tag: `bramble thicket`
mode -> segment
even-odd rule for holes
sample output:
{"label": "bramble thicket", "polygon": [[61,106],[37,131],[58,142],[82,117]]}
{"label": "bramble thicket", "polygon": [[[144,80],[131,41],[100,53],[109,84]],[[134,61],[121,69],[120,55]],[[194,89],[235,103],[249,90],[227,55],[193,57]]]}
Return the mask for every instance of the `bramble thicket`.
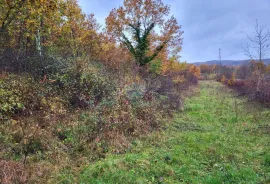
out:
{"label": "bramble thicket", "polygon": [[[105,30],[97,21],[94,14],[87,15],[83,13],[76,0],[39,0],[35,1],[25,0],[1,0],[0,7],[0,66],[1,70],[0,79],[0,141],[0,154],[1,162],[0,177],[3,183],[47,182],[53,172],[59,172],[68,165],[103,158],[108,153],[123,153],[130,148],[132,137],[139,137],[159,128],[166,118],[171,118],[174,112],[183,108],[184,93],[191,85],[195,85],[200,74],[199,67],[179,61],[182,46],[183,32],[175,17],[169,17],[170,7],[159,0],[125,0],[123,6],[112,10],[106,20]],[[160,32],[154,28],[159,27]]]}

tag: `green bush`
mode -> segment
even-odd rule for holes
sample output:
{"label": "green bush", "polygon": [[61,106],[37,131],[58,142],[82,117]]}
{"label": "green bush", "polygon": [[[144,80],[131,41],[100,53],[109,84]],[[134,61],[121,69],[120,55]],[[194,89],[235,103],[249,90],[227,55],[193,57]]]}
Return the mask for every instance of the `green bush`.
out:
{"label": "green bush", "polygon": [[[13,89],[12,86],[12,82],[11,84],[3,80],[0,80],[0,119],[2,119],[7,115],[14,113],[19,110],[22,110],[24,106],[22,99],[22,97],[17,93],[19,93],[18,89]],[[17,82],[15,81],[14,81],[15,83]]]}
{"label": "green bush", "polygon": [[55,75],[53,76],[59,89],[61,96],[68,101],[72,107],[78,107],[83,108],[88,107],[92,107],[98,103],[101,102],[102,98],[109,96],[115,89],[115,85],[110,73],[105,70],[103,66],[97,63],[87,63],[86,61],[82,61],[78,60],[76,64],[66,70],[64,73]]}
{"label": "green bush", "polygon": [[150,61],[149,67],[149,71],[153,73],[160,74],[162,73],[162,60],[160,59],[156,59],[158,60],[155,60],[151,62]]}
{"label": "green bush", "polygon": [[38,96],[37,92],[35,88],[35,84],[34,79],[28,76],[21,76],[21,77],[14,75],[10,75],[6,78],[1,80],[0,83],[1,88],[0,89],[0,112],[1,118],[17,114],[21,112],[25,109],[28,108],[33,108],[31,109],[37,108],[37,103],[40,103],[35,100]]}
{"label": "green bush", "polygon": [[8,77],[0,80],[0,119],[5,119],[9,117],[17,115],[20,116],[32,115],[36,112],[55,113],[61,113],[65,112],[66,102],[58,96],[58,93],[55,87],[51,84],[34,80],[33,76],[27,75],[21,75],[19,76],[11,74]]}

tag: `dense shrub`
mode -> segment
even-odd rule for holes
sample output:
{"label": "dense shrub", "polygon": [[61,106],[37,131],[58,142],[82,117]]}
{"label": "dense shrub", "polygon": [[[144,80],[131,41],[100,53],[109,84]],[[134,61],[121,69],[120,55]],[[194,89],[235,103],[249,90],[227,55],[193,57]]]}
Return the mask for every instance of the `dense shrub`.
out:
{"label": "dense shrub", "polygon": [[[3,147],[6,151],[5,156],[27,157],[39,153],[54,152],[52,148],[58,142],[63,144],[67,153],[73,156],[86,153],[90,150],[96,153],[98,157],[102,157],[108,152],[124,152],[131,146],[130,141],[132,137],[144,135],[161,126],[162,119],[172,114],[183,106],[183,102],[180,96],[182,91],[187,89],[189,85],[197,82],[196,77],[187,71],[171,73],[166,76],[144,70],[139,72],[135,71],[123,73],[122,78],[118,78],[118,73],[114,73],[98,62],[93,62],[89,63],[84,60],[77,60],[74,64],[55,75],[45,75],[42,80],[36,80],[30,75],[19,75],[9,74],[1,78],[2,92],[1,104],[7,104],[9,108],[3,109],[7,106],[2,106],[1,112],[2,118],[7,117],[13,118],[15,123],[5,123],[2,128],[11,133],[9,138],[5,140]],[[72,117],[67,113],[76,115]],[[61,113],[66,116],[60,117]],[[3,136],[7,138],[6,132]],[[51,143],[47,140],[54,140]],[[20,131],[13,131],[15,129]],[[11,150],[7,149],[9,146]]]}
{"label": "dense shrub", "polygon": [[182,99],[181,99],[179,91],[186,89],[185,88],[185,82],[173,81],[173,79],[175,79],[174,75],[167,76],[163,76],[161,75],[151,80],[151,85],[147,88],[147,92],[145,97],[148,99],[153,97],[160,102],[159,110],[171,115],[173,112],[178,110],[182,105]]}
{"label": "dense shrub", "polygon": [[[97,159],[104,156],[108,152],[123,153],[131,146],[132,138],[144,135],[160,127],[164,119],[171,116],[183,106],[182,92],[191,86],[197,84],[200,73],[199,68],[193,65],[189,65],[185,62],[180,63],[178,55],[181,50],[182,38],[181,26],[178,25],[176,19],[169,19],[160,36],[151,33],[156,25],[152,23],[145,33],[135,27],[138,46],[135,50],[128,46],[127,42],[120,43],[108,26],[117,26],[110,15],[106,21],[107,25],[106,30],[100,30],[100,26],[93,14],[87,16],[83,13],[76,0],[66,1],[25,1],[17,0],[12,2],[4,1],[1,5],[1,14],[4,18],[0,30],[0,130],[0,165],[2,157],[8,160],[20,160],[31,173],[42,175],[39,171],[54,172],[49,169],[38,169],[44,166],[34,167],[45,159],[45,166],[54,165],[69,166],[67,160],[81,160],[77,158]],[[146,6],[150,13],[145,16],[160,18],[167,15],[170,6],[154,1],[149,2],[152,6]],[[16,175],[10,182],[24,183],[28,181],[19,180]],[[162,9],[160,16],[155,14],[156,9]],[[40,182],[37,176],[32,183]],[[0,168],[0,183],[3,176]],[[137,6],[138,4],[128,4],[128,6]],[[161,44],[157,46],[159,39]]]}
{"label": "dense shrub", "polygon": [[57,92],[54,87],[50,84],[42,83],[39,81],[34,80],[32,76],[28,75],[24,75],[18,76],[11,74],[0,80],[0,86],[1,84],[0,93],[0,115],[2,119],[8,116],[21,115],[30,115],[36,112],[41,112],[39,111],[45,112],[60,113],[64,111],[65,103],[62,99],[57,96]]}
{"label": "dense shrub", "polygon": [[98,63],[88,62],[84,60],[77,60],[75,64],[71,67],[66,70],[62,73],[53,76],[54,81],[56,86],[57,85],[62,97],[69,101],[70,105],[74,107],[78,107],[83,108],[93,106],[100,102],[105,96],[109,96],[115,89],[115,83],[114,85],[115,80],[111,80],[113,74],[106,71],[102,65]]}
{"label": "dense shrub", "polygon": [[[158,101],[150,101],[141,96],[135,100],[133,97],[129,97],[126,92],[117,92],[109,98],[105,98],[90,112],[83,113],[79,118],[79,124],[72,128],[72,132],[75,142],[73,142],[73,146],[84,145],[84,147],[88,145],[94,150],[100,154],[104,154],[110,150],[114,152],[123,152],[130,146],[129,137],[138,136],[143,135],[159,127],[161,122],[161,115],[158,110],[159,105]],[[69,133],[62,133],[58,136],[68,140]]]}
{"label": "dense shrub", "polygon": [[[239,67],[234,67],[235,72],[231,72],[233,68],[231,67],[223,67],[223,72],[218,74],[218,76],[217,80],[227,85],[231,88],[237,91],[239,94],[249,96],[250,99],[259,101],[260,102],[264,104],[269,105],[270,103],[270,84],[268,80],[268,71],[266,65],[263,64],[265,63],[253,61],[248,64],[243,65]],[[232,76],[227,77],[229,73],[231,73],[231,75]]]}

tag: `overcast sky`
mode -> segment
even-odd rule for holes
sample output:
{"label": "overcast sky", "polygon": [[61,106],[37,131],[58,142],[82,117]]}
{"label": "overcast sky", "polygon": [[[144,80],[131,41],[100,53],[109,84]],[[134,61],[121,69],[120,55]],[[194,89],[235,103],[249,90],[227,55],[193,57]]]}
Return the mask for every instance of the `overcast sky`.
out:
{"label": "overcast sky", "polygon": [[[252,35],[256,19],[258,19],[259,24],[263,24],[270,28],[270,0],[164,0],[165,3],[171,5],[171,13],[176,17],[184,32],[183,36],[184,41],[181,61],[196,62],[218,59],[218,49],[221,48],[222,55],[222,59],[227,60],[233,59],[235,60],[246,59],[242,51],[241,46],[247,42],[246,34]],[[112,8],[117,8],[122,4],[123,0],[79,0],[79,4],[85,13],[94,13],[98,21],[102,24],[104,24],[105,20]]]}

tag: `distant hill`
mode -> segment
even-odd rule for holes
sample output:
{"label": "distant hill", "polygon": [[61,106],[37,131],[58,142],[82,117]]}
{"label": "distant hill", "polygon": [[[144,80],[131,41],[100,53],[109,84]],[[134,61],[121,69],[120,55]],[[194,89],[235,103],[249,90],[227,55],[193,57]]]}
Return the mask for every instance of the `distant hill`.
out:
{"label": "distant hill", "polygon": [[[250,62],[250,60],[223,60],[222,59],[221,64],[219,60],[210,60],[212,61],[198,62],[192,63],[198,66],[202,64],[206,64],[210,65],[219,64],[230,66],[237,66],[242,65],[246,63]],[[270,59],[264,59],[264,62],[269,65],[270,63]]]}

